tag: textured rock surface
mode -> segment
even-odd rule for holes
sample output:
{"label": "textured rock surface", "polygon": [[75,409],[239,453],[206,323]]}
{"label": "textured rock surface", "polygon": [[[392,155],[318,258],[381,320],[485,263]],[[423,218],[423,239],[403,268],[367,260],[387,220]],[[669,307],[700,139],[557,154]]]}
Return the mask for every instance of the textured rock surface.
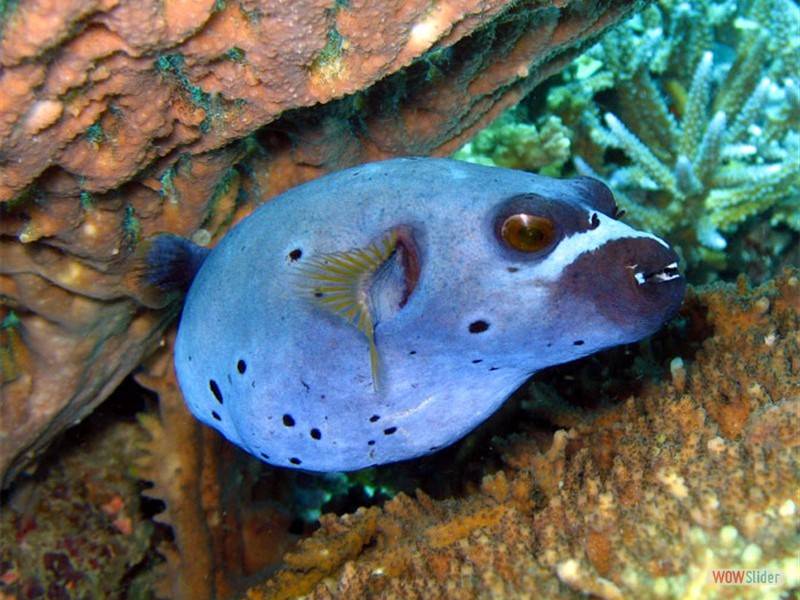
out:
{"label": "textured rock surface", "polygon": [[[0,545],[0,592],[7,597],[90,597],[229,598],[261,580],[246,596],[252,600],[288,598],[606,598],[788,598],[800,589],[797,526],[800,449],[800,284],[797,269],[753,290],[741,283],[705,287],[690,292],[681,315],[652,339],[539,374],[524,400],[481,433],[431,457],[355,475],[370,486],[391,481],[409,491],[425,490],[355,510],[371,499],[348,494],[348,515],[323,515],[320,530],[297,545],[293,515],[322,489],[321,481],[301,483],[302,474],[257,463],[191,417],[178,392],[170,360],[171,335],[136,379],[159,395],[158,406],[145,402],[138,426],[119,412],[123,397],[142,395],[129,384],[56,447],[34,477],[17,479],[0,512],[0,531],[10,543]],[[779,587],[726,587],[709,585],[710,568],[780,569],[784,578]],[[134,474],[153,483],[142,500]],[[416,479],[427,469],[431,479]],[[149,505],[147,516],[136,508]]]}
{"label": "textured rock surface", "polygon": [[[21,477],[12,491],[4,495],[0,518],[0,598],[6,599],[61,598],[119,598],[123,582],[130,582],[130,572],[147,571],[153,555],[151,549],[155,528],[140,497],[141,485],[130,473],[130,464],[140,452],[137,448],[148,436],[130,414],[120,415],[124,403],[118,400],[127,392],[120,389],[115,398],[77,427],[70,430],[54,448],[56,460],[50,461],[31,478]],[[155,573],[146,575],[144,585],[151,587]],[[138,597],[134,588],[139,584],[129,584],[129,597]]]}
{"label": "textured rock surface", "polygon": [[2,285],[2,448],[0,468],[5,484],[57,434],[89,413],[158,343],[171,315],[148,308],[131,286],[131,260],[142,238],[165,230],[213,241],[257,203],[292,185],[330,171],[368,160],[404,154],[444,154],[454,149],[480,125],[511,104],[570,58],[577,47],[633,8],[624,1],[522,2],[465,0],[404,2],[328,1],[153,2],[128,0],[36,0],[6,4],[1,26],[0,165]]}

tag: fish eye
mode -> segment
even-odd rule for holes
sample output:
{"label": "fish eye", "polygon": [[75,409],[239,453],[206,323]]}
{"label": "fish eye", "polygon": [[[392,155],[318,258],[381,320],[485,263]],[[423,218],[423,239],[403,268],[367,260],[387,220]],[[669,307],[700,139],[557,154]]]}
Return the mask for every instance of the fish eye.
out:
{"label": "fish eye", "polygon": [[509,215],[503,222],[500,230],[501,238],[506,245],[515,250],[527,253],[537,252],[544,249],[552,243],[556,235],[555,225],[551,219],[541,216],[524,213]]}

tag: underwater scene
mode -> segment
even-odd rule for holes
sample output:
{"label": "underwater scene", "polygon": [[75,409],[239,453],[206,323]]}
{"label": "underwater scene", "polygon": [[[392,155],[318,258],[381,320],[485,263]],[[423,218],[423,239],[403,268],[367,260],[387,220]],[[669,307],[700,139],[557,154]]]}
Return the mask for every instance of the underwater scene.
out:
{"label": "underwater scene", "polygon": [[650,599],[788,599],[800,596],[800,7],[795,0],[307,0],[0,1],[0,600],[53,599]]}

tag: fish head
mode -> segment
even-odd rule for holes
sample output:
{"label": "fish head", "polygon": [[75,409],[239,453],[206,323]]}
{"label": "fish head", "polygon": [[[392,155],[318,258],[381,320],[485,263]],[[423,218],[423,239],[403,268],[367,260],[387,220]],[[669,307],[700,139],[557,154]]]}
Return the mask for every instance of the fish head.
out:
{"label": "fish head", "polygon": [[[441,352],[447,347],[474,356],[517,366],[530,373],[616,345],[633,342],[653,333],[676,314],[683,300],[686,284],[678,269],[679,258],[664,240],[623,223],[611,191],[602,183],[589,177],[563,181],[533,175],[535,184],[531,191],[520,191],[484,204],[471,225],[449,237],[430,233],[422,249],[420,287],[430,304],[422,318],[428,322],[424,330],[438,333]],[[413,310],[413,295],[408,304]]]}

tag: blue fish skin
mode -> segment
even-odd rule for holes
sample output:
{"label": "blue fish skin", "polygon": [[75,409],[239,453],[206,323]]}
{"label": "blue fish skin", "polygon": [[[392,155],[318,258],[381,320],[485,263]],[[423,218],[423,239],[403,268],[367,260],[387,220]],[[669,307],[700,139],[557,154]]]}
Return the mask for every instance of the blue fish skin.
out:
{"label": "blue fish skin", "polygon": [[[615,219],[616,207],[608,188],[591,179],[562,180],[443,159],[407,158],[362,165],[298,186],[265,204],[231,230],[206,257],[186,297],[175,349],[175,366],[180,386],[193,415],[254,455],[274,465],[317,471],[348,471],[424,455],[451,444],[489,417],[535,371],[650,335],[677,312],[686,290],[674,252],[656,236],[635,230]],[[324,279],[336,261],[356,304],[334,308],[338,284]],[[529,253],[507,243],[517,226],[522,226],[522,243],[545,246]],[[350,272],[363,264],[364,272],[351,281]],[[529,229],[531,221],[544,227]]]}

